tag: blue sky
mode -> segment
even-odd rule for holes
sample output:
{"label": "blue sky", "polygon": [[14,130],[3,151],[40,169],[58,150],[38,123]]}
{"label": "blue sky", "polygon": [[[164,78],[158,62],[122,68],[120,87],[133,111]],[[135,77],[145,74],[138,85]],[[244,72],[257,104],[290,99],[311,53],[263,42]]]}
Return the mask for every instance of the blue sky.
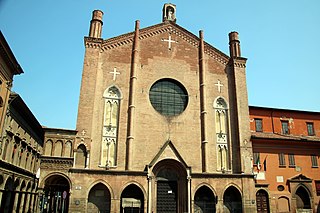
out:
{"label": "blue sky", "polygon": [[[209,43],[229,55],[228,44],[228,33],[232,31],[239,32],[241,44],[242,56],[248,58],[247,67],[247,82],[250,105],[312,111],[320,111],[320,69],[318,64],[320,45],[319,39],[320,31],[320,0],[314,0],[303,1],[297,0],[271,0],[267,1],[253,0],[201,0],[197,1],[185,0],[171,0],[177,7],[177,23],[196,35],[203,29],[205,40]],[[0,0],[0,28],[25,73],[15,77],[13,90],[19,93],[42,125],[57,128],[76,128],[76,121],[84,53],[83,37],[88,35],[92,11],[97,8],[104,12],[103,38],[108,38],[133,31],[135,20],[140,20],[141,28],[161,23],[163,4],[169,1],[131,0],[124,1],[114,0],[32,0],[28,1],[20,0]]]}

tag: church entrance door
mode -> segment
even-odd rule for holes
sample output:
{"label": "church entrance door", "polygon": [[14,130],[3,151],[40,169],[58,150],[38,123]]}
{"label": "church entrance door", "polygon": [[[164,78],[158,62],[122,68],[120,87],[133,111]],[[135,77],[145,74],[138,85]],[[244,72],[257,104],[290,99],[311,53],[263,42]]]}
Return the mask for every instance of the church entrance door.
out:
{"label": "church entrance door", "polygon": [[175,181],[158,181],[157,186],[157,212],[162,213],[176,213],[177,211],[177,182]]}
{"label": "church entrance door", "polygon": [[154,167],[153,171],[155,175],[156,179],[155,185],[156,209],[156,213],[183,213],[188,211],[187,208],[188,201],[187,192],[187,179],[186,170],[184,166],[178,162],[174,160],[162,160]]}

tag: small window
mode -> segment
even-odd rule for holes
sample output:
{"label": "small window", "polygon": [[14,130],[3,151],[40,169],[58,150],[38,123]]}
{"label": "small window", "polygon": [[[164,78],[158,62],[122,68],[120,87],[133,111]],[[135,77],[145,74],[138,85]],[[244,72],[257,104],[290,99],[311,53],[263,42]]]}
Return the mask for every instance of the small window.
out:
{"label": "small window", "polygon": [[282,134],[289,134],[289,126],[288,121],[281,121],[282,129]]}
{"label": "small window", "polygon": [[260,163],[260,153],[253,153],[253,159],[254,165],[259,165]]}
{"label": "small window", "polygon": [[318,168],[318,163],[317,156],[315,155],[311,155],[311,159],[312,167],[314,168]]}
{"label": "small window", "polygon": [[289,161],[289,167],[295,167],[295,159],[294,154],[290,154],[288,155]]}
{"label": "small window", "polygon": [[314,124],[312,122],[308,122],[307,125],[307,131],[309,136],[311,136],[315,135],[314,132]]}
{"label": "small window", "polygon": [[285,167],[286,166],[285,157],[284,153],[280,153],[278,154],[279,160],[279,167]]}
{"label": "small window", "polygon": [[258,119],[256,118],[254,119],[255,121],[255,126],[256,132],[263,132],[262,119]]}
{"label": "small window", "polygon": [[285,187],[282,185],[278,185],[277,187],[278,191],[284,191]]}

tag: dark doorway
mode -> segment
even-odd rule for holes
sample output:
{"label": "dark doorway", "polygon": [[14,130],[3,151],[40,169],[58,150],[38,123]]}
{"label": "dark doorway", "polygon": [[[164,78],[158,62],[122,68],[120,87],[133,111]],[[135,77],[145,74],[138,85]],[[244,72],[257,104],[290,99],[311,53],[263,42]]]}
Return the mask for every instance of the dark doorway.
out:
{"label": "dark doorway", "polygon": [[304,187],[300,186],[297,190],[296,192],[296,196],[294,197],[296,197],[297,209],[311,209],[311,205],[309,193],[308,192]]}
{"label": "dark doorway", "polygon": [[44,190],[44,194],[40,197],[40,208],[42,213],[68,213],[69,199],[69,194],[70,188],[68,180],[62,176],[58,175],[53,175],[48,178],[45,182]]}
{"label": "dark doorway", "polygon": [[194,212],[201,213],[215,213],[216,211],[216,201],[215,197],[213,193],[208,187],[204,186],[201,186],[197,191],[195,195],[194,202],[195,203],[194,208]]}
{"label": "dark doorway", "polygon": [[233,186],[231,186],[225,191],[223,199],[224,204],[224,208],[226,212],[235,213],[242,213],[242,201],[240,192]]}
{"label": "dark doorway", "polygon": [[157,212],[160,213],[176,213],[177,211],[177,182],[175,181],[158,181],[157,184]]}
{"label": "dark doorway", "polygon": [[131,184],[125,188],[121,195],[121,213],[143,213],[144,211],[144,196],[142,190],[137,186],[133,184]]}
{"label": "dark doorway", "polygon": [[0,212],[6,213],[10,213],[13,211],[14,197],[15,199],[14,186],[13,179],[10,177],[9,177],[6,182],[2,197],[0,209]]}
{"label": "dark doorway", "polygon": [[269,207],[269,200],[267,192],[264,190],[259,190],[256,194],[257,213],[268,213],[270,212]]}
{"label": "dark doorway", "polygon": [[179,162],[172,160],[167,159],[161,161],[153,168],[153,172],[156,178],[155,183],[155,190],[156,192],[154,196],[156,199],[156,213],[183,213],[188,211],[188,197],[187,176],[186,167]]}
{"label": "dark doorway", "polygon": [[109,191],[107,187],[103,184],[101,183],[99,183],[92,187],[89,193],[87,209],[87,212],[94,213],[110,213],[111,196]]}

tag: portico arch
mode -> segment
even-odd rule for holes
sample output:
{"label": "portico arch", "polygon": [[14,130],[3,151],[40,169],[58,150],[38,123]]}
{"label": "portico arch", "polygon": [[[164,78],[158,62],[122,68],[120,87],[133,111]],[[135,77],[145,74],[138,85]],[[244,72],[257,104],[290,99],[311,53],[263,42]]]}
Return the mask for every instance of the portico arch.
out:
{"label": "portico arch", "polygon": [[187,175],[186,168],[179,162],[175,160],[171,159],[166,159],[159,162],[154,166],[153,171],[155,177],[156,213],[181,213],[187,211]]}
{"label": "portico arch", "polygon": [[70,189],[71,188],[69,179],[60,174],[53,174],[51,175],[46,177],[43,183],[44,187],[43,188],[44,193],[41,198],[41,207],[40,205],[41,212],[54,212],[56,211],[61,212],[68,213],[68,212]]}

